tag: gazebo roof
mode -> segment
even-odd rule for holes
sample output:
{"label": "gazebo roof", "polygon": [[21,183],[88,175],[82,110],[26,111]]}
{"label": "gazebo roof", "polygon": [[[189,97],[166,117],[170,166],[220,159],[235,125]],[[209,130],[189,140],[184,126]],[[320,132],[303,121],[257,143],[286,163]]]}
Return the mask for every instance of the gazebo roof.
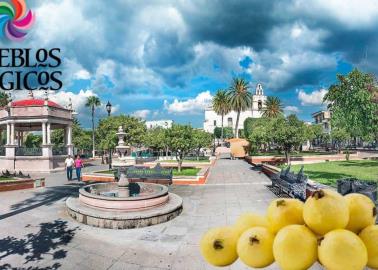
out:
{"label": "gazebo roof", "polygon": [[[24,100],[20,100],[14,101],[11,103],[12,107],[27,107],[40,106],[44,106],[45,102],[45,100],[43,99],[22,99]],[[50,107],[60,108],[64,108],[62,106],[52,101],[48,100],[46,104]]]}

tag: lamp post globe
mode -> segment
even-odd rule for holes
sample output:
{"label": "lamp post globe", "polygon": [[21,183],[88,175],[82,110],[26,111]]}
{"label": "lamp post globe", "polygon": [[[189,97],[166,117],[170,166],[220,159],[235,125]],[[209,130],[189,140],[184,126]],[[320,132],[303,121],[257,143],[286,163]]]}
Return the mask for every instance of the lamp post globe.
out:
{"label": "lamp post globe", "polygon": [[108,116],[110,116],[112,106],[110,102],[108,101],[106,105],[106,111],[108,112]]}

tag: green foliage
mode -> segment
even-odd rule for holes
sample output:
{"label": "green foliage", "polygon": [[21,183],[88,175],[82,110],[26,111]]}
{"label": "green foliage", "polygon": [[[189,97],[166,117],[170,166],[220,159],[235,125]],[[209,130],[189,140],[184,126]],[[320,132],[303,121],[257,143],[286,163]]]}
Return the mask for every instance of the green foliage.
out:
{"label": "green foliage", "polygon": [[378,100],[375,98],[378,92],[376,79],[373,75],[362,72],[356,69],[355,69],[347,75],[337,75],[338,82],[335,84],[330,86],[329,91],[324,97],[324,101],[329,103],[329,106],[332,112],[331,124],[335,128],[344,128],[353,137],[363,137],[371,134],[378,135]]}
{"label": "green foliage", "polygon": [[96,136],[99,147],[104,150],[109,149],[114,149],[118,142],[116,134],[118,130],[119,126],[122,126],[126,134],[125,137],[125,141],[126,143],[137,147],[141,146],[144,140],[146,132],[146,128],[144,122],[134,117],[126,115],[121,115],[117,116],[111,116],[100,120],[96,132]]}
{"label": "green foliage", "polygon": [[202,130],[194,129],[192,138],[194,150],[196,150],[197,156],[198,159],[200,153],[200,149],[203,148],[210,147],[212,143],[213,139],[212,138],[212,134],[209,133]]}
{"label": "green foliage", "polygon": [[265,106],[263,110],[263,117],[271,118],[275,118],[283,115],[283,106],[281,100],[277,97],[268,96],[266,101],[265,102]]}
{"label": "green foliage", "polygon": [[215,112],[222,117],[222,121],[221,125],[222,125],[220,138],[222,139],[224,138],[223,129],[224,129],[223,125],[223,121],[224,115],[228,114],[231,110],[231,106],[228,95],[227,96],[227,91],[223,90],[218,90],[213,99],[212,103],[212,107]]}
{"label": "green foliage", "polygon": [[241,112],[246,110],[251,106],[252,102],[252,95],[250,91],[249,92],[248,82],[245,80],[241,78],[234,78],[232,84],[227,93],[228,98],[230,103],[231,109],[237,112],[237,117],[235,127],[235,134],[238,138],[239,132],[238,134],[238,129],[240,113]]}
{"label": "green foliage", "polygon": [[165,129],[159,127],[155,127],[157,128],[147,130],[144,140],[144,145],[154,150],[155,151],[161,151],[166,149],[167,145],[165,134],[166,133]]}
{"label": "green foliage", "polygon": [[[232,138],[234,137],[233,130],[231,127],[227,127],[223,128],[223,138],[226,139]],[[221,139],[222,129],[220,127],[216,127],[214,130],[214,134],[215,138],[220,139]]]}
{"label": "green foliage", "polygon": [[100,99],[96,96],[89,96],[87,99],[85,106],[91,109],[92,133],[92,146],[93,158],[95,154],[95,125],[94,120],[95,108],[100,106],[101,104],[101,103]]}
{"label": "green foliage", "polygon": [[272,142],[272,124],[274,121],[273,119],[265,118],[253,119],[249,118],[251,119],[245,119],[249,121],[245,125],[246,129],[245,130],[245,134],[247,135],[247,139],[250,143],[250,147],[253,152],[255,152],[261,149],[261,148],[265,149],[266,148],[268,144]]}
{"label": "green foliage", "polygon": [[336,127],[331,130],[331,138],[335,145],[337,150],[340,151],[342,146],[346,143],[346,141],[350,139],[350,134],[343,128]]}
{"label": "green foliage", "polygon": [[321,137],[323,133],[323,129],[321,125],[319,124],[315,124],[313,125],[308,125],[305,132],[306,132],[306,137],[310,142],[316,139],[322,138]]}
{"label": "green foliage", "polygon": [[4,106],[8,105],[10,98],[10,97],[6,92],[2,91],[0,91],[0,107],[4,107]]}
{"label": "green foliage", "polygon": [[42,137],[41,135],[37,135],[32,133],[29,133],[26,138],[25,142],[25,146],[28,148],[34,148],[41,147],[42,143]]}

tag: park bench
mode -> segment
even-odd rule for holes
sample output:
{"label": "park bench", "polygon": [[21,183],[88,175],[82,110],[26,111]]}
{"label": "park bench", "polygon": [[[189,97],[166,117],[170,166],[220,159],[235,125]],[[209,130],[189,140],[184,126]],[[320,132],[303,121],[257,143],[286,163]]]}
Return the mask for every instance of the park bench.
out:
{"label": "park bench", "polygon": [[278,195],[286,194],[291,197],[303,200],[306,200],[306,190],[308,177],[303,173],[303,165],[298,174],[293,173],[295,172],[290,172],[290,165],[286,169],[282,169],[280,173],[276,174],[271,177],[272,183],[272,188],[276,191]]}
{"label": "park bench", "polygon": [[[163,168],[159,163],[153,168],[137,166],[133,166],[126,169],[126,176],[128,179],[130,183],[137,182],[158,183],[156,184],[170,185],[172,184],[173,174],[172,169],[168,168]],[[120,167],[116,173],[116,179],[120,175],[120,171]]]}
{"label": "park bench", "polygon": [[370,198],[377,204],[377,182],[373,181],[366,181],[360,180],[356,178],[345,178],[343,179],[339,179],[337,182],[337,189],[340,194],[345,195],[351,193],[358,193],[363,194],[369,197]]}

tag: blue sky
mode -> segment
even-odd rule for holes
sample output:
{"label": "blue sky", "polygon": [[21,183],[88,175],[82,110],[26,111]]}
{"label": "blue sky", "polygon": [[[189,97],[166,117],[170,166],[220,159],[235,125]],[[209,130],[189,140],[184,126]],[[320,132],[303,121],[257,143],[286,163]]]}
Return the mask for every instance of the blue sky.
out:
{"label": "blue sky", "polygon": [[[26,4],[36,13],[36,23],[21,46],[37,49],[58,47],[62,49],[64,80],[64,87],[59,93],[51,94],[51,98],[63,104],[67,104],[68,98],[72,98],[74,107],[79,113],[79,118],[84,126],[89,126],[89,112],[84,106],[86,98],[91,95],[98,95],[104,104],[97,112],[97,118],[105,116],[105,105],[108,100],[114,105],[114,114],[124,113],[132,114],[147,120],[158,119],[171,119],[180,123],[189,123],[198,127],[202,126],[204,107],[208,105],[217,89],[228,87],[233,77],[242,76],[250,82],[252,92],[258,81],[262,83],[266,94],[277,96],[283,101],[286,113],[296,113],[302,120],[311,121],[311,114],[325,106],[320,102],[330,84],[335,82],[337,73],[345,74],[355,67],[377,75],[378,46],[378,5],[376,0],[301,0],[259,1],[255,0],[215,1],[196,0],[186,1],[110,1],[94,0],[90,1],[56,0],[52,1],[30,0]],[[1,42],[2,47],[20,47],[20,45]]]}

